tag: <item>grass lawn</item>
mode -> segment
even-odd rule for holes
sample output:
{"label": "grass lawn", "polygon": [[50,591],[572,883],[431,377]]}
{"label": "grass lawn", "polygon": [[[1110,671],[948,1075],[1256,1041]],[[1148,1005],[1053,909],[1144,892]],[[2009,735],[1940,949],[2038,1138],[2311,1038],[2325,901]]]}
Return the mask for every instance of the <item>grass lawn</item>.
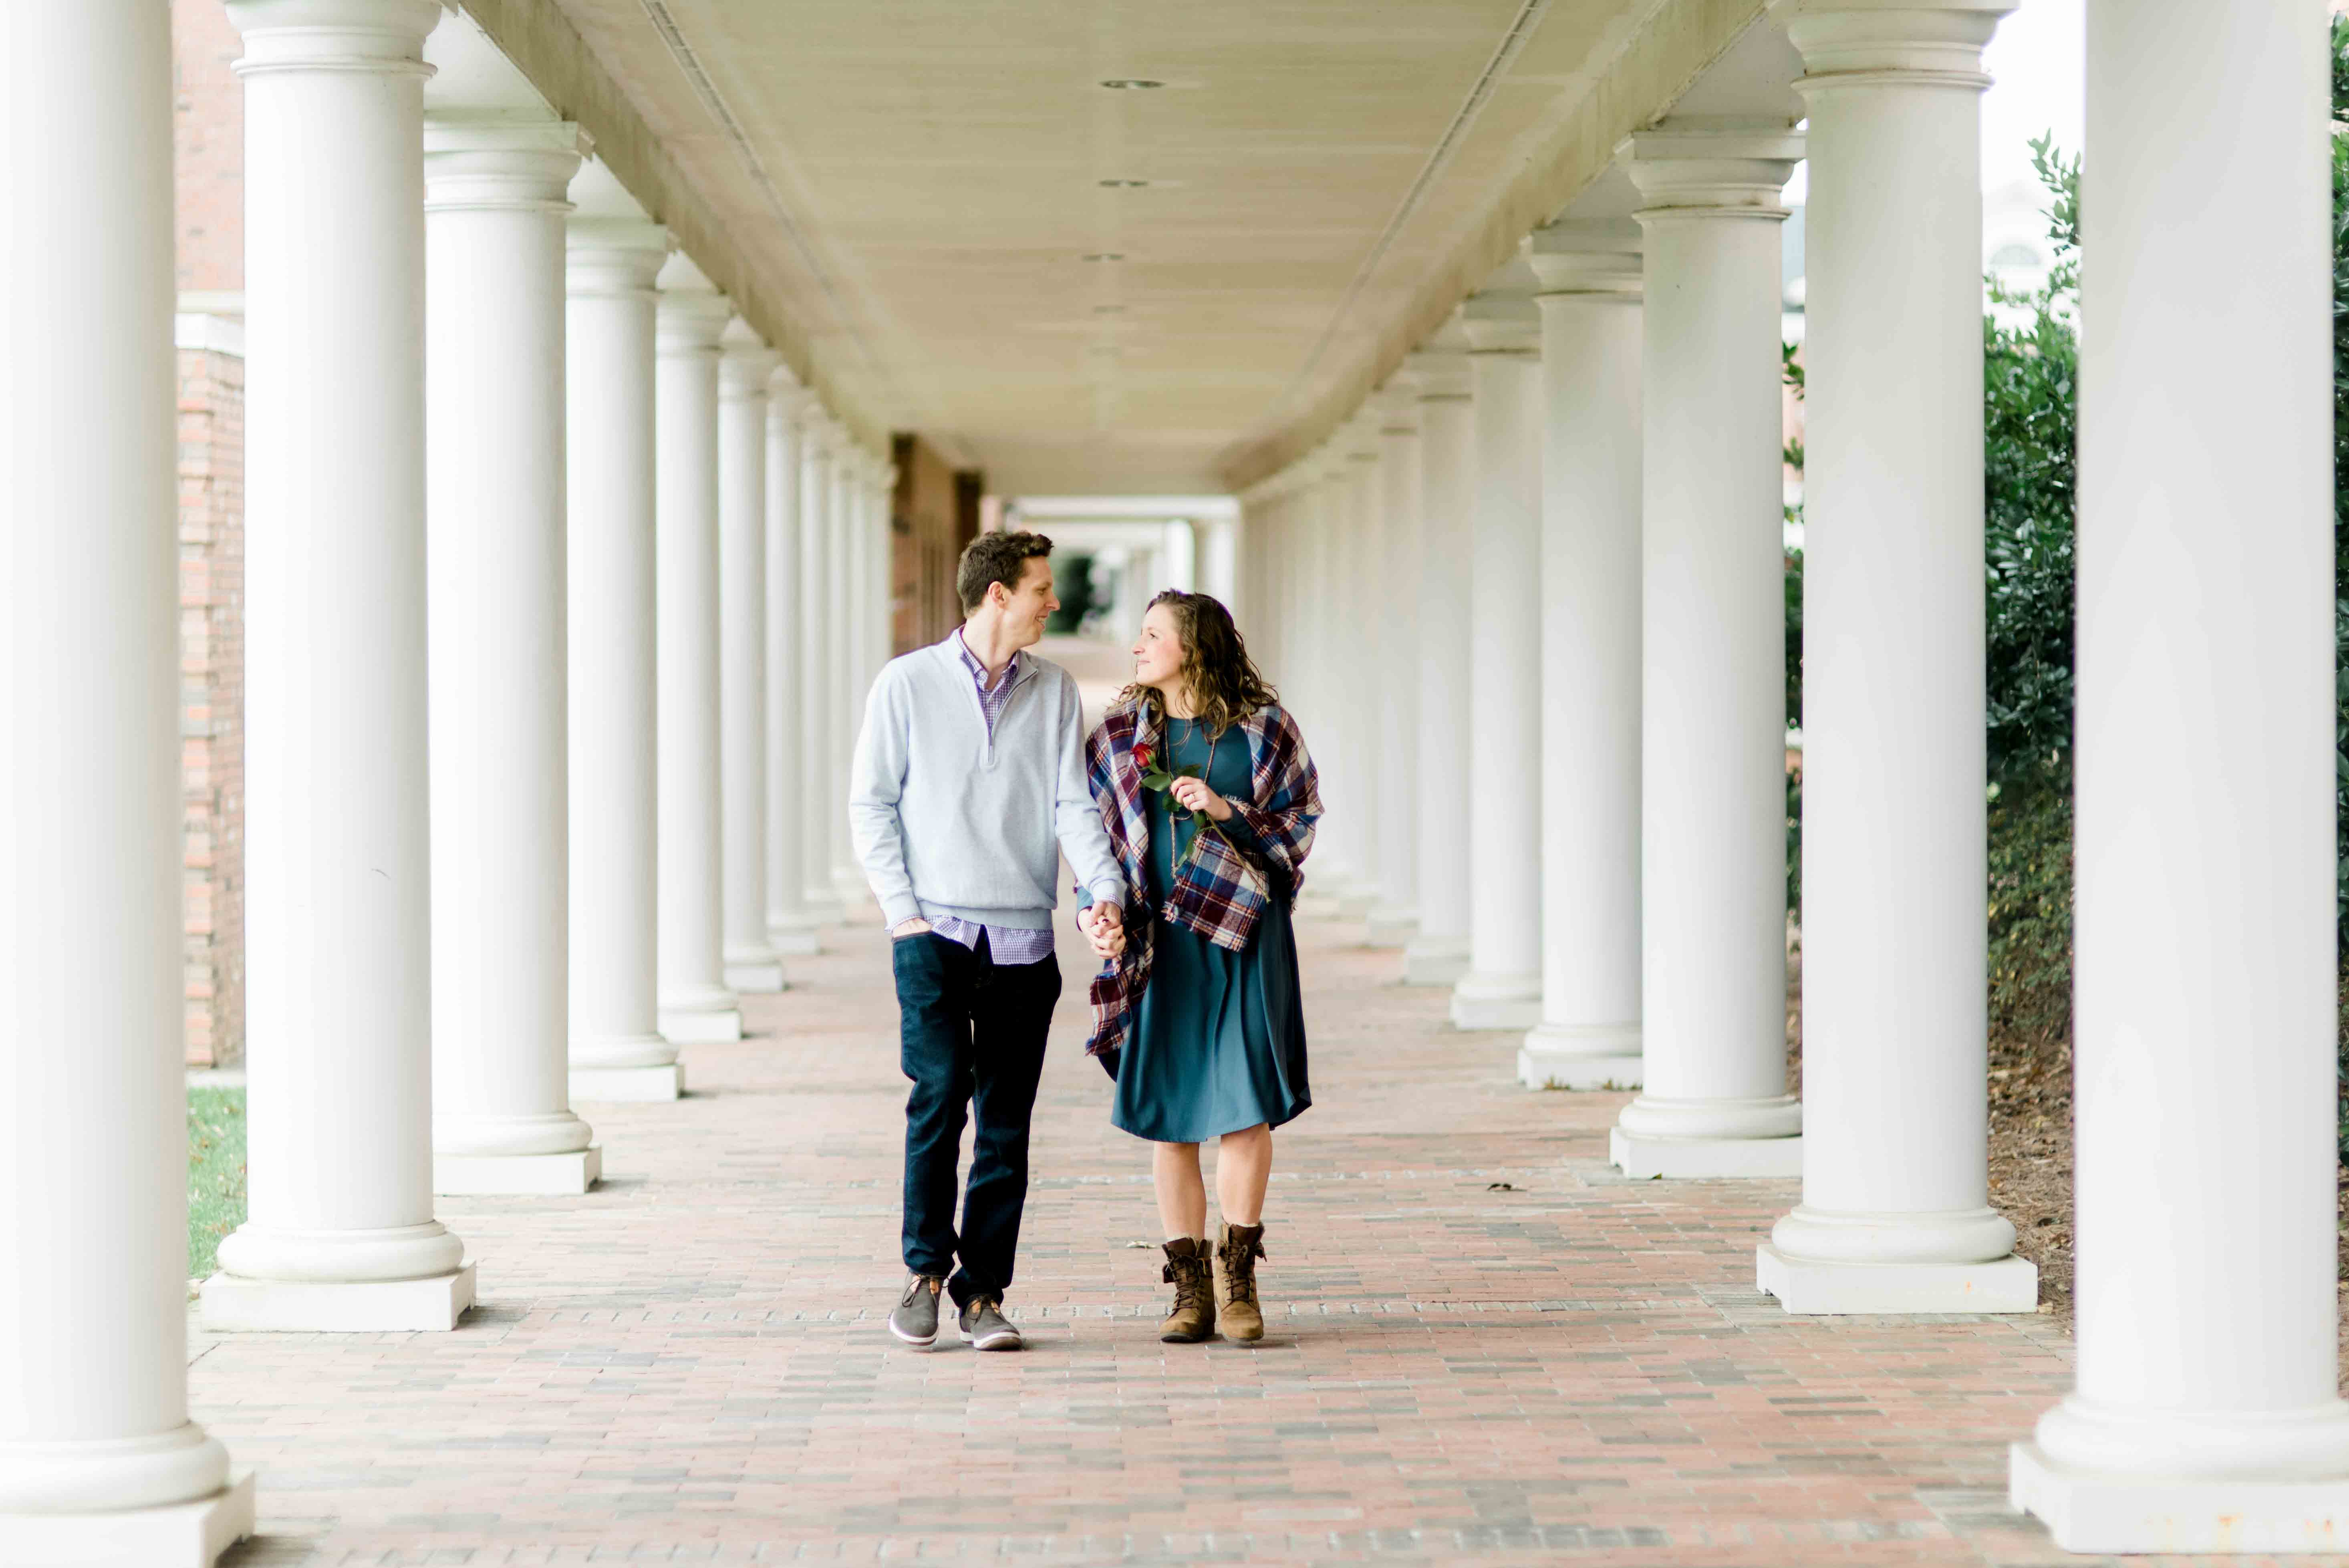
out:
{"label": "grass lawn", "polygon": [[188,1090],[188,1276],[200,1280],[213,1273],[217,1243],[243,1221],[246,1212],[245,1091],[243,1088],[191,1087]]}

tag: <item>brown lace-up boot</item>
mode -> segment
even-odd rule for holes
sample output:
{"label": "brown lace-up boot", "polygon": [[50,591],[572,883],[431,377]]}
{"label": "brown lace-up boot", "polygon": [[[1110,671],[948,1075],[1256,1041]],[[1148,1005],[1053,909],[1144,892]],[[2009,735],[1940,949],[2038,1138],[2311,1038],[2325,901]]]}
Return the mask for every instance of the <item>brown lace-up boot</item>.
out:
{"label": "brown lace-up boot", "polygon": [[1167,1259],[1162,1277],[1175,1287],[1174,1309],[1161,1325],[1161,1340],[1167,1343],[1196,1343],[1209,1338],[1215,1333],[1216,1315],[1210,1276],[1210,1253],[1206,1239],[1183,1238],[1163,1243]]}
{"label": "brown lace-up boot", "polygon": [[1222,1225],[1216,1253],[1216,1300],[1226,1338],[1235,1341],[1260,1340],[1264,1333],[1263,1316],[1257,1296],[1255,1272],[1256,1261],[1267,1256],[1262,1243],[1264,1226]]}

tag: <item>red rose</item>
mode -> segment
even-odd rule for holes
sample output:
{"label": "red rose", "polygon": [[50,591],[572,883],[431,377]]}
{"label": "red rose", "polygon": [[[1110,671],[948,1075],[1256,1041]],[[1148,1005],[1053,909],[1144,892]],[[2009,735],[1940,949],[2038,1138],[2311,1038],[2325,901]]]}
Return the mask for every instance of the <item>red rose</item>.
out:
{"label": "red rose", "polygon": [[1134,765],[1138,770],[1147,771],[1151,765],[1151,753],[1147,746],[1136,746],[1133,752]]}

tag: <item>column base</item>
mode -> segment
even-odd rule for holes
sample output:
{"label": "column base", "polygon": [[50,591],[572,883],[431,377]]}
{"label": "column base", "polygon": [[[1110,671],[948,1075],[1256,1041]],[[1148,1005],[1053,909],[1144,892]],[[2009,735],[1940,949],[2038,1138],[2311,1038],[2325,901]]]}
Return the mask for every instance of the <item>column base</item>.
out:
{"label": "column base", "polygon": [[1399,906],[1382,905],[1372,908],[1366,920],[1365,944],[1376,948],[1402,948],[1407,946],[1417,934],[1418,918],[1414,910]]}
{"label": "column base", "polygon": [[818,925],[812,917],[806,917],[803,923],[787,924],[769,923],[768,943],[777,954],[786,957],[817,955],[823,951]]}
{"label": "column base", "polygon": [[738,993],[759,995],[780,994],[788,988],[781,962],[764,961],[746,964],[726,964],[722,975],[729,988]]}
{"label": "column base", "polygon": [[1609,1161],[1632,1179],[1762,1179],[1799,1178],[1802,1173],[1802,1136],[1744,1138],[1671,1137],[1629,1132],[1619,1126],[1609,1130]]}
{"label": "column base", "polygon": [[2035,1313],[2039,1302],[2036,1265],[2015,1255],[1977,1264],[1919,1263],[1864,1264],[1791,1257],[1767,1241],[1757,1247],[1757,1286],[1776,1298],[1789,1315],[1816,1315],[1945,1313]]}
{"label": "column base", "polygon": [[573,1104],[674,1101],[684,1093],[685,1077],[682,1063],[672,1062],[659,1066],[622,1068],[571,1068],[569,1074],[569,1099]]}
{"label": "column base", "polygon": [[840,899],[828,889],[811,888],[804,893],[803,903],[807,917],[818,930],[842,924],[843,905]]}
{"label": "column base", "polygon": [[559,1153],[527,1155],[486,1155],[434,1153],[434,1191],[438,1195],[569,1195],[587,1192],[602,1176],[601,1146],[592,1145],[585,1150]]}
{"label": "column base", "polygon": [[468,1262],[452,1274],[418,1280],[356,1283],[245,1279],[218,1273],[204,1282],[200,1293],[202,1326],[214,1332],[261,1331],[359,1332],[445,1331],[453,1329],[475,1299],[476,1268]]}
{"label": "column base", "polygon": [[1644,1065],[1639,1026],[1577,1026],[1542,1023],[1527,1033],[1518,1057],[1518,1080],[1527,1088],[1584,1090],[1631,1089],[1642,1087]]}
{"label": "column base", "polygon": [[1423,935],[1409,943],[1404,950],[1402,983],[1408,985],[1451,986],[1455,985],[1467,974],[1469,958],[1466,940],[1455,937],[1430,937]]}
{"label": "column base", "polygon": [[2015,1508],[2042,1519],[2057,1546],[2068,1552],[2098,1553],[2339,1553],[2349,1535],[2349,1477],[2325,1480],[2196,1480],[2169,1477],[2113,1476],[2075,1470],[2050,1460],[2034,1441],[2024,1440],[2010,1446],[2010,1498]]}
{"label": "column base", "polygon": [[659,1028],[664,1037],[675,1044],[729,1042],[740,1040],[743,1037],[740,1009],[730,1008],[720,1011],[700,1012],[673,1012],[663,1010],[658,1015]]}
{"label": "column base", "polygon": [[117,1511],[73,1513],[0,1513],[0,1542],[5,1542],[6,1562],[58,1565],[62,1568],[211,1568],[232,1545],[253,1535],[254,1525],[254,1471],[244,1469],[232,1471],[227,1486],[212,1496],[176,1504]]}
{"label": "column base", "polygon": [[1449,1014],[1455,1027],[1464,1030],[1528,1030],[1541,1021],[1540,981],[1537,975],[1495,975],[1472,970],[1456,983]]}

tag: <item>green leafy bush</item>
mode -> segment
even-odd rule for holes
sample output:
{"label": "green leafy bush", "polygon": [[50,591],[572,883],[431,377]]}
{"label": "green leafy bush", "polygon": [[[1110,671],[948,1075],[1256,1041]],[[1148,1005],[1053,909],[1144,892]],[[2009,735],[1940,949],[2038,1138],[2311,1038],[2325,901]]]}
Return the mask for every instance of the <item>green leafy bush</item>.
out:
{"label": "green leafy bush", "polygon": [[1993,310],[1984,324],[1986,735],[1990,794],[1988,909],[1990,1022],[1994,1035],[2033,1041],[2059,1040],[2068,1036],[2071,979],[2072,766],[2079,160],[2063,158],[2045,137],[2033,143],[2034,165],[2048,191],[2053,263],[2044,285],[2025,294],[1992,287]]}

